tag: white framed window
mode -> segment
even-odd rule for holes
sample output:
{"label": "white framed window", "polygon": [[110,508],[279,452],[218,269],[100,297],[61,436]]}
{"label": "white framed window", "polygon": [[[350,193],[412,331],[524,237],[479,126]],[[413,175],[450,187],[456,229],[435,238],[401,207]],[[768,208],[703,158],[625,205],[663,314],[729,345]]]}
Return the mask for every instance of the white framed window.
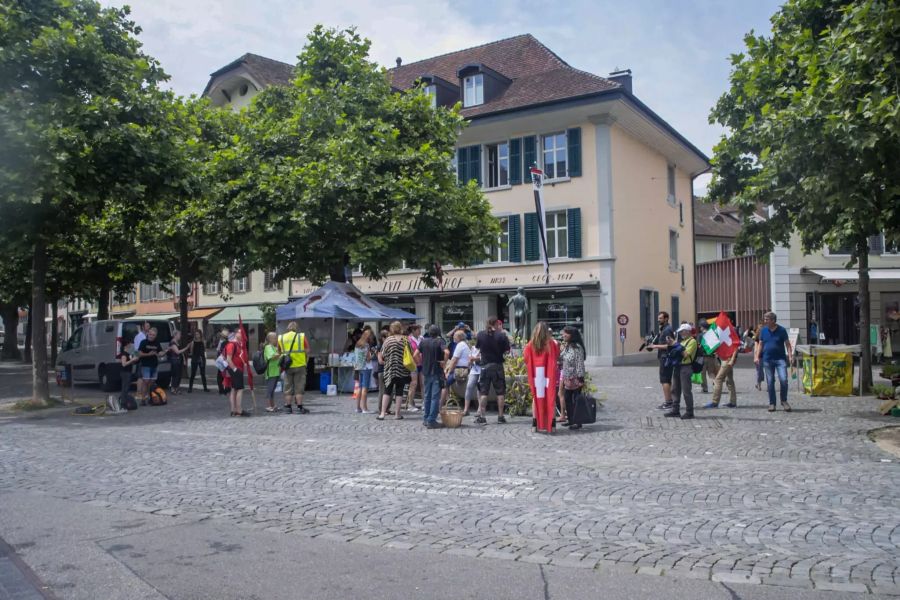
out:
{"label": "white framed window", "polygon": [[498,220],[500,225],[501,231],[496,240],[490,247],[489,252],[490,256],[488,260],[491,262],[505,262],[509,261],[509,217],[500,217]]}
{"label": "white framed window", "polygon": [[568,173],[567,169],[568,165],[567,156],[567,137],[565,132],[547,134],[541,136],[542,150],[542,163],[545,176],[548,179],[554,179],[566,177]]}
{"label": "white framed window", "polygon": [[203,293],[206,295],[215,295],[219,293],[219,282],[215,281],[216,282],[209,282],[204,284],[203,289]]}
{"label": "white framed window", "polygon": [[730,242],[717,242],[717,259],[726,259],[734,257],[734,244]]}
{"label": "white framed window", "polygon": [[493,188],[500,187],[509,185],[509,169],[510,165],[509,148],[508,142],[503,142],[486,146],[485,151],[487,166],[487,188]]}
{"label": "white framed window", "polygon": [[548,258],[563,258],[568,257],[568,239],[567,212],[565,210],[561,211],[548,212],[546,215],[547,223],[547,250]]}
{"label": "white framed window", "polygon": [[674,165],[669,164],[667,167],[667,200],[670,204],[674,205],[676,201],[676,170]]}
{"label": "white framed window", "polygon": [[464,78],[464,107],[469,107],[484,104],[484,85],[483,74],[476,74]]}
{"label": "white framed window", "polygon": [[436,86],[433,84],[423,87],[423,92],[429,97],[430,103],[432,108],[436,108],[437,104],[436,91]]}
{"label": "white framed window", "polygon": [[233,279],[232,286],[232,292],[237,293],[245,293],[250,291],[250,280],[249,276],[244,276]]}
{"label": "white framed window", "polygon": [[886,236],[882,235],[882,255],[895,255],[900,254],[900,243],[894,242],[889,241]]}
{"label": "white framed window", "polygon": [[678,264],[678,232],[670,228],[669,233],[669,251],[670,255],[669,262],[669,267],[671,271],[677,270]]}

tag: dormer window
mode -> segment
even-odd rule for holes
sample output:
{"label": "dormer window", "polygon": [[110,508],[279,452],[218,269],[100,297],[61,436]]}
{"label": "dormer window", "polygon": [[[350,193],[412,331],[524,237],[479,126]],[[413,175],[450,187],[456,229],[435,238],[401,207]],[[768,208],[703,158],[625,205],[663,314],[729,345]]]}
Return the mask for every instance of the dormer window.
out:
{"label": "dormer window", "polygon": [[468,107],[480,105],[484,103],[484,78],[483,74],[479,73],[464,78],[464,107]]}
{"label": "dormer window", "polygon": [[437,92],[436,85],[432,84],[424,87],[423,91],[429,98],[431,107],[436,109],[437,103]]}

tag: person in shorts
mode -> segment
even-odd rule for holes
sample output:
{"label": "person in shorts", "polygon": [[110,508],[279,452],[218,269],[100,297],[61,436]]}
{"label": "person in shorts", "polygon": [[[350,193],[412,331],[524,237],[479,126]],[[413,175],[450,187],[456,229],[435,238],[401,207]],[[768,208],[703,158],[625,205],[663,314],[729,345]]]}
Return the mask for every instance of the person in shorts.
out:
{"label": "person in shorts", "polygon": [[242,328],[238,328],[234,335],[234,340],[229,342],[225,348],[225,357],[227,362],[226,379],[230,381],[230,387],[229,397],[232,417],[237,416],[248,417],[250,413],[242,409],[242,396],[245,385],[244,380],[248,362],[244,349]]}
{"label": "person in shorts", "polygon": [[157,328],[150,328],[145,339],[141,341],[138,351],[138,355],[140,359],[140,376],[143,383],[142,392],[141,405],[146,406],[150,391],[156,380],[157,380],[159,359],[166,354],[157,338]]}
{"label": "person in shorts", "polygon": [[668,313],[664,311],[659,311],[658,318],[659,332],[655,339],[657,343],[650,345],[650,348],[658,350],[659,374],[659,381],[663,393],[664,403],[657,407],[662,410],[671,410],[673,406],[672,395],[672,380],[675,367],[670,364],[667,366],[668,361],[669,339],[674,343],[676,336],[675,330],[671,325],[669,321],[670,318]]}
{"label": "person in shorts", "polygon": [[476,340],[476,347],[480,352],[481,373],[478,381],[479,399],[478,414],[475,419],[475,424],[486,425],[485,413],[487,402],[487,397],[492,387],[497,397],[498,409],[498,424],[506,423],[504,412],[504,404],[506,388],[505,375],[503,363],[504,355],[510,351],[509,339],[499,326],[499,322],[494,316],[487,320],[486,329],[478,334]]}

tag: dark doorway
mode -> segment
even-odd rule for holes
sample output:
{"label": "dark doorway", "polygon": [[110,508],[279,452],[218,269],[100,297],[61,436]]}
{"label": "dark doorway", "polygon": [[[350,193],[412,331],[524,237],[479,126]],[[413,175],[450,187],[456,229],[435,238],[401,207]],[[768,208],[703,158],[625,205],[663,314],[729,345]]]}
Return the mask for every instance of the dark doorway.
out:
{"label": "dark doorway", "polygon": [[824,336],[824,344],[857,344],[859,339],[859,315],[857,293],[830,293],[818,295],[820,309],[819,330]]}

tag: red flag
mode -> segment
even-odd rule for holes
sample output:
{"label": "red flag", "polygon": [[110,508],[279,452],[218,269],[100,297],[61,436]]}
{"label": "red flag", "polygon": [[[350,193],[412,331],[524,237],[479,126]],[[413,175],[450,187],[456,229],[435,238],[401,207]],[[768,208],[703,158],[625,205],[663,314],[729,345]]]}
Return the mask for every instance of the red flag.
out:
{"label": "red flag", "polygon": [[731,358],[733,354],[739,350],[740,346],[740,339],[736,330],[725,312],[720,312],[714,324],[718,330],[721,343],[715,350],[715,354],[722,360],[727,360]]}
{"label": "red flag", "polygon": [[[248,337],[247,332],[243,325],[241,316],[239,312],[239,328],[242,334],[242,343],[243,361],[246,366],[250,356],[248,349]],[[253,368],[247,368],[248,381],[250,389],[253,390]]]}

